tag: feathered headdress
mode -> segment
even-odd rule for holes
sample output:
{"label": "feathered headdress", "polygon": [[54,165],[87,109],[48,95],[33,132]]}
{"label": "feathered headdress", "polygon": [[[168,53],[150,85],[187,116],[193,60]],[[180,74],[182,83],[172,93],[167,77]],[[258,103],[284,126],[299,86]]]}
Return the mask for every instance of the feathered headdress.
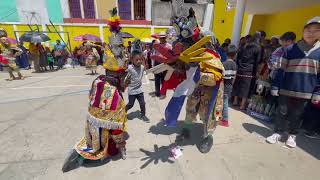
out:
{"label": "feathered headdress", "polygon": [[120,18],[117,14],[117,9],[116,7],[114,8],[113,9],[109,11],[111,17],[107,20],[107,25],[108,23],[109,27],[110,32],[119,33],[121,29],[120,24]]}

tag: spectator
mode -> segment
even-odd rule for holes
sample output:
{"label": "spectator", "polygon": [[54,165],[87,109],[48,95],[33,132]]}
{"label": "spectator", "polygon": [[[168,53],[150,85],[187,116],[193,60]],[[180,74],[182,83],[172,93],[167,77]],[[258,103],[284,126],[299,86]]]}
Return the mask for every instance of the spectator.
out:
{"label": "spectator", "polygon": [[40,53],[38,48],[35,43],[30,43],[29,48],[29,57],[31,61],[33,61],[34,68],[36,73],[39,73],[40,71],[40,64],[39,66],[40,58]]}
{"label": "spectator", "polygon": [[47,71],[48,60],[47,59],[47,54],[45,50],[45,49],[41,43],[37,43],[37,45],[36,45],[38,48],[40,55],[39,63],[40,69],[40,71]]}
{"label": "spectator", "polygon": [[223,119],[218,123],[222,126],[228,127],[229,125],[228,107],[229,97],[231,97],[231,94],[233,86],[234,81],[236,76],[237,66],[235,62],[234,62],[236,54],[237,54],[237,49],[235,45],[229,45],[227,49],[227,59],[223,64],[225,70],[224,73],[224,88],[223,103],[224,101],[223,108]]}
{"label": "spectator", "polygon": [[225,39],[224,43],[225,43],[229,46],[231,44],[231,40],[232,39],[229,38]]}
{"label": "spectator", "polygon": [[271,42],[272,52],[273,52],[278,48],[281,46],[279,42],[279,41],[278,37],[274,36],[271,38]]}
{"label": "spectator", "polygon": [[130,80],[128,87],[129,101],[127,105],[126,106],[126,111],[130,110],[134,105],[136,99],[138,100],[140,107],[141,112],[140,117],[143,121],[149,122],[149,119],[145,117],[146,111],[144,96],[144,93],[142,87],[142,80],[144,71],[144,67],[142,64],[144,60],[143,61],[143,56],[141,52],[137,50],[133,50],[132,55],[132,61],[133,65],[129,65],[128,68],[128,76]]}
{"label": "spectator", "polygon": [[[158,97],[160,97],[160,89],[164,80],[165,74],[163,73],[158,73],[160,74],[155,74],[155,95]],[[159,38],[160,44],[161,45],[163,46],[171,49],[172,48],[170,44],[168,42],[167,44],[166,37],[166,33],[163,32],[159,34]],[[156,66],[160,64],[161,63],[155,62],[154,61],[154,66]],[[159,52],[154,52],[157,53]]]}
{"label": "spectator", "polygon": [[239,44],[239,49],[245,46],[246,42],[246,38],[245,37],[241,37]]}
{"label": "spectator", "polygon": [[25,42],[21,41],[18,46],[22,51],[21,55],[18,57],[17,58],[17,63],[21,69],[22,68],[28,69],[29,67],[28,53],[28,50],[24,47],[24,43]]}
{"label": "spectator", "polygon": [[218,38],[216,41],[215,48],[219,54],[220,56],[221,62],[227,61],[226,60],[227,58],[226,53],[222,47],[221,47]]}
{"label": "spectator", "polygon": [[274,78],[273,74],[274,75],[276,70],[280,64],[280,58],[284,55],[285,51],[288,47],[293,45],[295,42],[296,38],[296,34],[293,32],[285,32],[280,38],[281,43],[281,47],[277,48],[271,55],[268,62],[268,67],[270,72],[270,76],[272,80]]}
{"label": "spectator", "polygon": [[237,57],[237,66],[238,68],[236,78],[233,89],[232,94],[234,97],[233,106],[237,106],[239,102],[239,98],[241,98],[240,106],[240,110],[244,110],[246,107],[247,99],[250,97],[252,88],[255,83],[257,68],[257,67],[261,60],[261,48],[259,42],[260,42],[260,38],[259,34],[256,34],[254,39],[251,39],[244,47],[244,48],[239,51]]}
{"label": "spectator", "polygon": [[54,46],[54,56],[56,59],[58,63],[58,68],[56,69],[62,69],[64,63],[63,63],[65,51],[65,47],[67,47],[63,44],[61,44],[60,40],[56,40],[56,44]]}
{"label": "spectator", "polygon": [[290,133],[286,142],[286,146],[292,148],[296,147],[296,136],[300,127],[303,113],[310,99],[314,105],[318,105],[320,101],[320,42],[318,38],[320,37],[320,17],[315,17],[308,22],[304,27],[303,34],[303,40],[300,41],[289,47],[281,60],[281,65],[278,70],[272,85],[272,89],[271,94],[274,96],[279,96],[278,100],[279,106],[277,110],[275,121],[274,134],[266,139],[267,142],[273,144],[278,142],[284,132]]}
{"label": "spectator", "polygon": [[248,43],[252,41],[252,36],[250,35],[246,35],[245,37],[246,43]]}

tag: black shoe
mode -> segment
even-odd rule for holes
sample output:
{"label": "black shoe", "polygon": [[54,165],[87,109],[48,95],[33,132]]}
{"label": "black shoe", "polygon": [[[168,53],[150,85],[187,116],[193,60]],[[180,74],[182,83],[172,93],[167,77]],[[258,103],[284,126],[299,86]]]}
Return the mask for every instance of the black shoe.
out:
{"label": "black shoe", "polygon": [[186,128],[183,128],[181,132],[181,134],[176,137],[176,142],[181,142],[186,139],[189,139],[190,137],[190,130]]}
{"label": "black shoe", "polygon": [[144,115],[142,115],[141,114],[140,119],[148,123],[150,123],[150,119]]}
{"label": "black shoe", "polygon": [[213,145],[213,140],[211,136],[207,136],[207,137],[203,139],[200,143],[198,148],[200,152],[206,154],[204,153],[208,153],[211,149]]}

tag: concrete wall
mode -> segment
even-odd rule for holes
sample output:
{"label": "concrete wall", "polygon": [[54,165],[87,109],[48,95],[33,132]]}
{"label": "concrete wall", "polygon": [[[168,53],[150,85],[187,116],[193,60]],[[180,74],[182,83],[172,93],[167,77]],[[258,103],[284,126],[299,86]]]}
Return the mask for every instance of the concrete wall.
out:
{"label": "concrete wall", "polygon": [[[155,25],[163,25],[165,26],[170,25],[170,18],[172,17],[173,13],[171,3],[167,2],[163,2],[154,0],[152,3],[152,24]],[[188,12],[188,10],[191,6],[193,8],[196,14],[197,19],[199,24],[202,26],[205,12],[206,8],[206,4],[196,4],[184,3],[184,11],[186,14],[187,16]]]}
{"label": "concrete wall", "polygon": [[112,10],[115,6],[116,8],[116,1],[118,0],[96,0],[97,4],[98,12],[99,19],[106,19],[110,17],[109,10]]}
{"label": "concrete wall", "polygon": [[[231,40],[232,35],[235,13],[235,9],[228,11],[226,9],[226,1],[224,0],[215,0],[214,9],[213,32],[220,42],[223,42],[226,38],[230,38]],[[245,13],[242,26],[242,31],[241,35],[244,36],[248,17],[248,13]]]}
{"label": "concrete wall", "polygon": [[[46,5],[48,13],[48,16],[53,23],[63,23],[63,16],[62,9],[63,11],[61,4],[60,5],[60,0],[46,0]],[[65,8],[64,10],[66,10]]]}
{"label": "concrete wall", "polygon": [[314,5],[309,7],[301,8],[294,9],[278,13],[275,13],[271,15],[258,15],[254,16],[250,32],[253,33],[258,30],[262,30],[266,31],[268,39],[275,35],[279,36],[288,31],[292,31],[296,33],[297,37],[297,39],[301,39],[302,35],[302,31],[305,24],[308,20],[316,16],[320,16],[320,4],[316,5]]}
{"label": "concrete wall", "polygon": [[[28,23],[33,24],[44,24],[44,23],[48,24],[49,22],[49,18],[46,4],[46,0],[37,0],[36,4],[34,0],[16,0],[16,6],[18,10],[19,18],[20,16],[20,22],[28,24]],[[31,12],[35,12],[35,14],[32,18]]]}
{"label": "concrete wall", "polygon": [[19,22],[19,17],[16,6],[16,0],[0,0],[0,22]]}

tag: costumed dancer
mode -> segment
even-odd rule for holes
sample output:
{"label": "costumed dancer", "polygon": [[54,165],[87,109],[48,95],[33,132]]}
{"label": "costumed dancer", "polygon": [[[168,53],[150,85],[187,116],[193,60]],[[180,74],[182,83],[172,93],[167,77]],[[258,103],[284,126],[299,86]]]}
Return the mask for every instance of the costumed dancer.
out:
{"label": "costumed dancer", "polygon": [[[117,58],[111,53],[115,53],[108,48],[115,46],[111,40],[106,49],[108,52],[108,56],[103,66],[106,70],[106,75],[101,75],[94,80],[89,95],[89,104],[85,128],[85,136],[77,143],[72,151],[68,156],[63,166],[62,171],[67,171],[71,169],[73,164],[81,165],[84,159],[93,160],[102,160],[108,157],[117,155],[120,152],[122,159],[126,158],[125,140],[129,137],[126,131],[126,124],[127,118],[126,109],[126,105],[123,99],[122,94],[126,86],[125,80],[126,74],[127,59],[123,58],[124,59]],[[113,31],[114,26],[111,26],[110,30],[112,33],[111,37],[116,37],[117,41],[122,41],[119,35],[120,28],[119,19],[116,15],[116,10],[113,10],[113,15],[109,23],[117,23],[117,31]]]}
{"label": "costumed dancer", "polygon": [[[182,70],[186,71],[186,79],[176,86],[174,94],[169,103],[165,111],[166,125],[168,126],[175,127],[182,107],[187,96],[186,116],[182,131],[182,132],[177,138],[177,142],[183,142],[183,140],[189,138],[191,130],[192,124],[196,119],[198,113],[204,125],[202,140],[198,146],[201,153],[208,153],[213,145],[213,141],[212,134],[216,126],[216,121],[221,120],[223,103],[223,85],[222,80],[224,68],[220,60],[220,57],[213,47],[214,37],[203,33],[201,34],[195,18],[180,17],[174,20],[173,25],[176,31],[178,37],[176,42],[173,43],[174,45],[172,50],[155,44],[155,49],[162,54],[160,55],[153,55],[152,58],[156,61],[164,63],[159,66],[163,68],[156,67],[151,71],[155,70],[155,74],[166,70],[173,71]],[[190,8],[189,14],[194,14]],[[167,77],[174,73],[167,73]],[[168,79],[175,78],[175,76],[172,76]]]}
{"label": "costumed dancer", "polygon": [[20,72],[19,68],[16,63],[16,58],[21,55],[22,51],[20,48],[16,47],[12,47],[10,43],[7,38],[7,34],[5,30],[4,29],[0,29],[0,54],[2,57],[0,62],[6,72],[7,70],[10,76],[8,80],[11,81],[15,79],[13,72],[15,72],[18,74],[19,78],[20,79],[24,79],[24,78]]}

